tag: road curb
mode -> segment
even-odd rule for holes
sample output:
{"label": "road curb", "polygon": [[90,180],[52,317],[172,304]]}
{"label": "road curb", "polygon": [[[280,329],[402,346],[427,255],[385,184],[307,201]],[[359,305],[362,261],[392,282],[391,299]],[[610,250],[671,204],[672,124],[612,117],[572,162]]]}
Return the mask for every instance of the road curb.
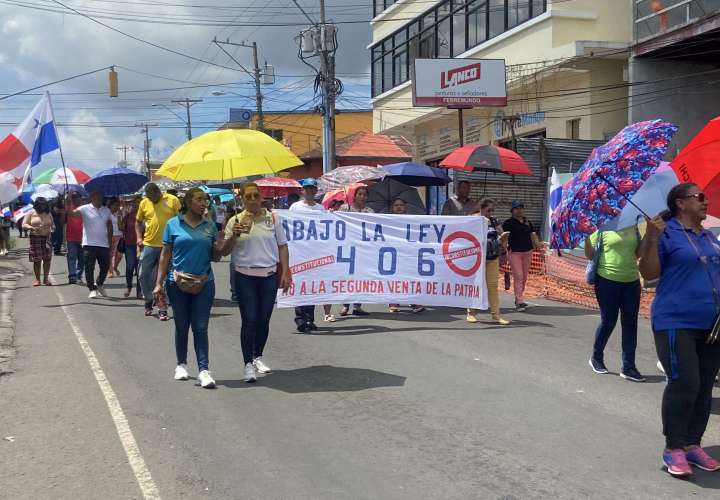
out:
{"label": "road curb", "polygon": [[15,325],[13,311],[14,293],[18,282],[24,275],[26,269],[21,260],[27,255],[27,249],[15,249],[7,256],[0,260],[0,377],[12,373],[12,362],[16,352],[14,344]]}

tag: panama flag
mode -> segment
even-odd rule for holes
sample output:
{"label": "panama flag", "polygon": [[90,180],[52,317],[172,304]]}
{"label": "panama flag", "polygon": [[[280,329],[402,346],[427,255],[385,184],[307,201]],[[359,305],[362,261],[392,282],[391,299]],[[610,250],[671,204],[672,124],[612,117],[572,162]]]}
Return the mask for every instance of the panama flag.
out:
{"label": "panama flag", "polygon": [[552,219],[552,215],[562,199],[563,188],[563,184],[572,178],[573,174],[569,173],[563,174],[558,174],[554,167],[553,167],[551,176],[549,180],[548,193],[548,201],[547,212],[548,216],[545,233],[546,238],[548,241],[551,233]]}
{"label": "panama flag", "polygon": [[9,178],[8,173],[12,176],[11,182],[15,184],[18,190],[22,187],[23,181],[31,168],[41,162],[42,156],[59,148],[59,143],[54,121],[49,95],[47,91],[26,119],[18,126],[14,132],[6,137],[0,144],[0,175],[5,178]]}

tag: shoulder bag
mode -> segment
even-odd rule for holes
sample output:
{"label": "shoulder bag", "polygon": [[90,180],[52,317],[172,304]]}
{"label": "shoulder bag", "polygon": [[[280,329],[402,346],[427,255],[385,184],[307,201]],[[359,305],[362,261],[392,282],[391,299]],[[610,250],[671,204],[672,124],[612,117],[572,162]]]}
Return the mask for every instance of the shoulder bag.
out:
{"label": "shoulder bag", "polygon": [[594,252],[593,257],[588,263],[586,267],[585,274],[586,283],[593,285],[596,283],[597,275],[597,270],[599,263],[600,256],[602,252],[603,244],[603,233],[599,231],[598,236],[598,240],[594,248]]}

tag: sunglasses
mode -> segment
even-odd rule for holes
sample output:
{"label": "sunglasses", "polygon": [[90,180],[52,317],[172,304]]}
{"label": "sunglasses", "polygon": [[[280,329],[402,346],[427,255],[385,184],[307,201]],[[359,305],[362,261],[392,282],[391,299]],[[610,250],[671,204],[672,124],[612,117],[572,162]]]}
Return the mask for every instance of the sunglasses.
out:
{"label": "sunglasses", "polygon": [[696,193],[685,196],[684,198],[696,198],[698,202],[702,203],[706,201],[707,198],[703,192],[698,192],[700,193]]}

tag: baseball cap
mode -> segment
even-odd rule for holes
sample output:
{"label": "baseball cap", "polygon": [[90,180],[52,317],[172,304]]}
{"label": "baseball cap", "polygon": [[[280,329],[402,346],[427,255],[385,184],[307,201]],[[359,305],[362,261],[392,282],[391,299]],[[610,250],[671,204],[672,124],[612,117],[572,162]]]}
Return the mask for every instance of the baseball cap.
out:
{"label": "baseball cap", "polygon": [[317,188],[318,186],[317,180],[313,178],[305,178],[307,179],[303,179],[300,183],[303,188],[309,187],[313,187]]}
{"label": "baseball cap", "polygon": [[517,208],[524,208],[524,204],[522,201],[518,200],[513,200],[511,203],[511,211]]}

